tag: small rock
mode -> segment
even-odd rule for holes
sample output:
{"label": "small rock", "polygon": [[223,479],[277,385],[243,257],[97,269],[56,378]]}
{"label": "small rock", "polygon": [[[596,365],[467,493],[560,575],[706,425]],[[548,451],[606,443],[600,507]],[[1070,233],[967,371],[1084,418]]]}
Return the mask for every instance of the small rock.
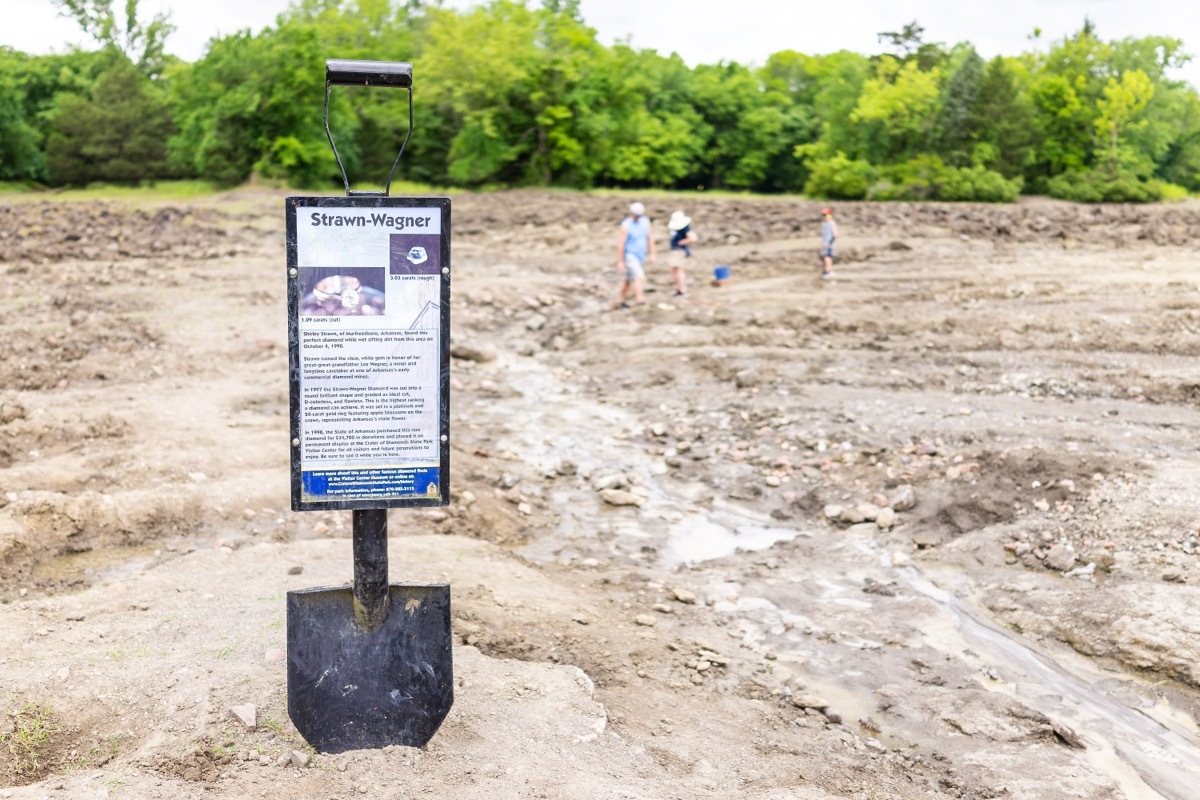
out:
{"label": "small rock", "polygon": [[823,511],[824,515],[827,519],[834,520],[840,518],[844,510],[844,506],[833,504],[829,504],[824,507]]}
{"label": "small rock", "polygon": [[632,492],[618,489],[606,489],[599,492],[602,500],[609,505],[618,506],[626,506],[641,507],[645,501],[645,498]]}
{"label": "small rock", "polygon": [[891,597],[895,597],[898,592],[895,582],[890,582],[886,584],[880,582],[872,578],[868,577],[864,580],[864,586],[863,590],[865,593]]}
{"label": "small rock", "polygon": [[264,661],[268,663],[273,663],[285,661],[286,655],[284,650],[277,648],[273,648],[265,651],[264,656]]}
{"label": "small rock", "polygon": [[629,479],[624,475],[620,473],[603,474],[592,481],[592,487],[595,491],[600,492],[609,489],[624,489],[630,485]]}
{"label": "small rock", "polygon": [[664,603],[656,603],[651,607],[654,611],[665,614],[670,614],[674,612],[674,609],[670,606]]}
{"label": "small rock", "polygon": [[451,346],[450,354],[452,358],[481,363],[493,361],[497,358],[496,352],[489,348],[470,344],[458,343]]}
{"label": "small rock", "polygon": [[1065,572],[1071,569],[1075,564],[1077,560],[1076,552],[1067,545],[1061,545],[1052,546],[1046,556],[1045,563],[1048,568],[1061,572]]}
{"label": "small rock", "polygon": [[1093,575],[1096,570],[1096,562],[1090,562],[1084,566],[1074,568],[1064,573],[1064,577],[1080,577]]}
{"label": "small rock", "polygon": [[298,768],[303,768],[307,767],[311,759],[311,754],[297,750],[293,750],[290,754],[290,760],[292,764]]}
{"label": "small rock", "polygon": [[875,523],[878,528],[882,530],[890,529],[896,523],[896,513],[894,509],[888,506],[885,506],[880,508],[875,517]]}
{"label": "small rock", "polygon": [[834,724],[840,724],[843,720],[842,714],[831,707],[827,707],[821,711],[829,723]]}
{"label": "small rock", "polygon": [[291,754],[281,754],[276,760],[276,766],[281,767],[285,767],[289,765],[291,761]]}
{"label": "small rock", "polygon": [[256,729],[256,706],[252,703],[230,707],[229,712],[237,722],[243,726],[249,732],[254,732]]}
{"label": "small rock", "polygon": [[258,762],[260,766],[269,766],[271,760],[265,755],[260,755]]}
{"label": "small rock", "polygon": [[854,524],[863,522],[867,520],[867,516],[864,512],[864,506],[858,504],[857,506],[844,508],[838,517],[839,521]]}
{"label": "small rock", "polygon": [[912,537],[913,544],[919,549],[925,549],[936,546],[940,543],[936,535],[929,533],[918,533]]}
{"label": "small rock", "polygon": [[291,566],[287,571],[287,575],[299,575],[303,573],[303,566]]}
{"label": "small rock", "polygon": [[0,424],[7,425],[17,420],[26,418],[28,412],[24,406],[18,402],[10,400],[5,400],[0,406]]}
{"label": "small rock", "polygon": [[910,510],[916,506],[917,500],[915,490],[912,485],[906,484],[898,487],[896,494],[892,498],[889,504],[894,511],[906,511]]}
{"label": "small rock", "polygon": [[70,670],[68,667],[64,667],[57,671],[56,676],[59,683],[65,683],[69,680],[70,676]]}
{"label": "small rock", "polygon": [[808,709],[813,709],[821,711],[829,707],[829,703],[817,696],[810,694],[801,692],[793,695],[791,701],[793,706]]}
{"label": "small rock", "polygon": [[651,616],[647,614],[640,614],[635,617],[635,622],[638,626],[651,627],[656,626],[656,620]]}
{"label": "small rock", "polygon": [[686,589],[676,587],[669,590],[670,595],[677,601],[686,604],[694,604],[698,601],[696,593]]}
{"label": "small rock", "polygon": [[1055,720],[1050,720],[1050,726],[1054,733],[1065,743],[1070,747],[1076,749],[1088,749],[1085,741],[1069,727]]}
{"label": "small rock", "polygon": [[781,486],[782,482],[780,478],[774,475],[766,477],[765,482],[766,485],[773,488],[777,488]]}

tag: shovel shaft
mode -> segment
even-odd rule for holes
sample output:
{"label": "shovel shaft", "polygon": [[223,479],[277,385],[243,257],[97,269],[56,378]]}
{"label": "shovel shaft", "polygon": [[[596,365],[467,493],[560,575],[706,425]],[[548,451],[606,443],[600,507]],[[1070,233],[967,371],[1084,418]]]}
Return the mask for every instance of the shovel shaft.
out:
{"label": "shovel shaft", "polygon": [[353,530],[354,584],[353,588],[355,616],[365,630],[373,630],[381,626],[388,614],[388,564],[387,509],[353,510]]}

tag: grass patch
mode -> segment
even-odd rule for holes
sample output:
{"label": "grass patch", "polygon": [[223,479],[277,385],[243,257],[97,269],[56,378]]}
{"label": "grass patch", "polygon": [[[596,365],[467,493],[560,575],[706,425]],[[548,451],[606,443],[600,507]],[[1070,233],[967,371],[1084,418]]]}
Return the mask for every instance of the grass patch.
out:
{"label": "grass patch", "polygon": [[49,752],[56,736],[62,732],[57,713],[48,706],[34,703],[27,703],[20,708],[7,714],[5,720],[12,729],[0,734],[0,744],[7,756],[9,773],[14,780],[27,781],[40,777],[49,767]]}
{"label": "grass patch", "polygon": [[38,202],[50,200],[57,202],[72,202],[106,200],[123,201],[135,204],[151,204],[195,199],[213,195],[219,191],[219,187],[207,181],[195,180],[163,181],[145,185],[131,186],[98,183],[79,188],[51,189],[11,183],[0,183],[0,194],[5,200],[19,202]]}

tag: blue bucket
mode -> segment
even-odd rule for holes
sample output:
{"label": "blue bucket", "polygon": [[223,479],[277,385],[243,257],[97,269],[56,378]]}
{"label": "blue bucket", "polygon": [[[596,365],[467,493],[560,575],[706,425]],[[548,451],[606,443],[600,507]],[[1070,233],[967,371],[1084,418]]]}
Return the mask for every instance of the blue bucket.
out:
{"label": "blue bucket", "polygon": [[719,266],[714,269],[714,278],[718,281],[723,281],[729,279],[731,270],[730,266]]}

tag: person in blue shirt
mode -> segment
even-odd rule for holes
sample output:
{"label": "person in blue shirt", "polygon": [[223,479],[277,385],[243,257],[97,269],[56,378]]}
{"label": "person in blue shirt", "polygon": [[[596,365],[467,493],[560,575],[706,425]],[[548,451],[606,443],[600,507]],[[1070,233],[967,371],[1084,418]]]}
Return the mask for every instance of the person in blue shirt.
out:
{"label": "person in blue shirt", "polygon": [[689,245],[695,242],[697,238],[691,227],[691,219],[681,210],[676,210],[672,214],[668,223],[668,228],[671,234],[667,263],[670,270],[675,289],[675,297],[683,297],[687,294],[684,270],[685,259],[692,257]]}
{"label": "person in blue shirt", "polygon": [[622,221],[617,265],[618,271],[623,276],[617,299],[617,308],[630,308],[629,300],[631,296],[635,304],[644,304],[644,285],[645,279],[644,264],[656,262],[656,250],[650,221],[645,215],[645,207],[641,202],[635,202],[630,205],[629,216]]}
{"label": "person in blue shirt", "polygon": [[822,279],[828,279],[834,276],[832,269],[834,246],[838,233],[837,223],[833,218],[832,209],[827,207],[822,210],[821,243],[821,253],[823,268],[821,275]]}

